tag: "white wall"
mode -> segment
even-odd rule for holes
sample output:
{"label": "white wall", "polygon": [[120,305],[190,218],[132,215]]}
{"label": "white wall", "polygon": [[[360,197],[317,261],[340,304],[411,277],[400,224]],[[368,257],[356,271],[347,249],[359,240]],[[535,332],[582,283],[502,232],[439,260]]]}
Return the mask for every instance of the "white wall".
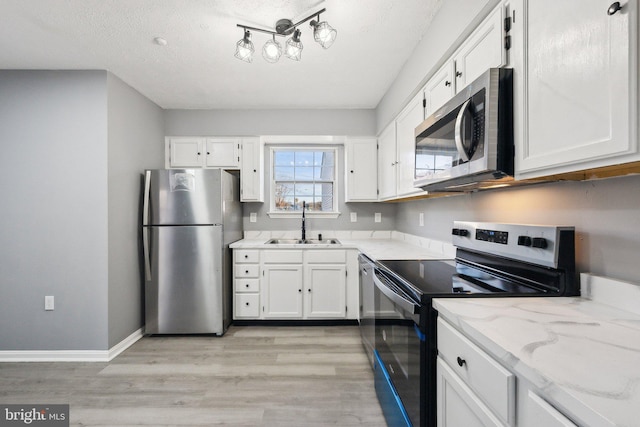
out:
{"label": "white wall", "polygon": [[107,77],[108,99],[108,239],[109,256],[108,261],[109,270],[108,293],[109,348],[116,344],[144,325],[143,290],[139,257],[139,245],[141,184],[142,170],[164,168],[164,156],[161,144],[164,140],[163,117],[162,109],[123,82],[117,77],[109,73]]}
{"label": "white wall", "polygon": [[[0,71],[0,196],[2,200],[0,212],[0,337],[0,350],[38,350],[67,349],[98,350],[107,348],[107,253],[108,249],[107,186],[107,110],[106,71]],[[44,311],[44,295],[54,295],[55,311]]]}

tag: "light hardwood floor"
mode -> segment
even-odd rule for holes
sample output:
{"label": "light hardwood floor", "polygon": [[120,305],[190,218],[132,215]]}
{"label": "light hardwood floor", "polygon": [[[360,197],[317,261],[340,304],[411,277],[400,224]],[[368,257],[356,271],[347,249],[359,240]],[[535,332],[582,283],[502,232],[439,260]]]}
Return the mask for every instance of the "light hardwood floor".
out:
{"label": "light hardwood floor", "polygon": [[70,404],[71,425],[82,426],[170,425],[299,426],[386,426],[375,393],[371,368],[362,348],[358,330],[355,326],[297,327],[232,326],[223,337],[144,337],[110,363],[0,363],[0,404]]}

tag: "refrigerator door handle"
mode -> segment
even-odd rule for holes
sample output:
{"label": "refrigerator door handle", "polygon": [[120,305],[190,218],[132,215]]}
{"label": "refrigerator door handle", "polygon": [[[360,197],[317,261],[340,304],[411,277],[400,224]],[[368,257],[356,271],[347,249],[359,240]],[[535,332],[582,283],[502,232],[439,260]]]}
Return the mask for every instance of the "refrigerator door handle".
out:
{"label": "refrigerator door handle", "polygon": [[143,236],[143,250],[144,258],[145,276],[145,280],[147,281],[151,280],[151,273],[149,243],[149,228],[144,226],[142,230]]}
{"label": "refrigerator door handle", "polygon": [[142,223],[144,225],[148,225],[147,221],[149,220],[149,208],[150,196],[150,192],[151,170],[146,170],[145,173],[144,194],[143,195],[143,209],[142,216],[143,214]]}
{"label": "refrigerator door handle", "polygon": [[143,236],[143,249],[145,273],[145,280],[151,280],[150,254],[149,251],[150,250],[149,243],[149,230],[147,226],[149,210],[150,188],[151,175],[151,171],[147,170],[145,173],[145,180],[143,202],[143,225],[142,230]]}

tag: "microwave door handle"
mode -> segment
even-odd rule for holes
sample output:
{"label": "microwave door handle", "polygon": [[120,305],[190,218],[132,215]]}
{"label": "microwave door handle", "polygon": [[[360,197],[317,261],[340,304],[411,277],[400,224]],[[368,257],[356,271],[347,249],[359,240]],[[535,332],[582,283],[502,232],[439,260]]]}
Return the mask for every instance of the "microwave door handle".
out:
{"label": "microwave door handle", "polygon": [[465,147],[464,142],[463,127],[463,123],[464,117],[468,109],[471,99],[468,99],[462,106],[457,115],[455,125],[455,139],[456,147],[461,159],[466,162],[469,161],[469,156]]}
{"label": "microwave door handle", "polygon": [[418,313],[418,305],[407,299],[398,294],[388,287],[378,279],[374,273],[374,283],[379,290],[392,301],[405,310],[412,314]]}

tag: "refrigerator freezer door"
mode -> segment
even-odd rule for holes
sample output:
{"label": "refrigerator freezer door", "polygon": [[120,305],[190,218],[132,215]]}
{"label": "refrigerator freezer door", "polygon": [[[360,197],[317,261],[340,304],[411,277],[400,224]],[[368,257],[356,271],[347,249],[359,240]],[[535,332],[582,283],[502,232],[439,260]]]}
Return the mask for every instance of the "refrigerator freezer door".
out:
{"label": "refrigerator freezer door", "polygon": [[157,334],[211,333],[220,335],[224,334],[223,315],[223,288],[222,271],[223,259],[222,226],[161,226],[149,228],[149,254],[151,276],[145,281],[145,292],[146,334]]}
{"label": "refrigerator freezer door", "polygon": [[143,225],[182,225],[205,224],[222,224],[221,169],[170,169],[168,170],[152,170],[146,172],[145,193],[145,205],[143,221]]}

